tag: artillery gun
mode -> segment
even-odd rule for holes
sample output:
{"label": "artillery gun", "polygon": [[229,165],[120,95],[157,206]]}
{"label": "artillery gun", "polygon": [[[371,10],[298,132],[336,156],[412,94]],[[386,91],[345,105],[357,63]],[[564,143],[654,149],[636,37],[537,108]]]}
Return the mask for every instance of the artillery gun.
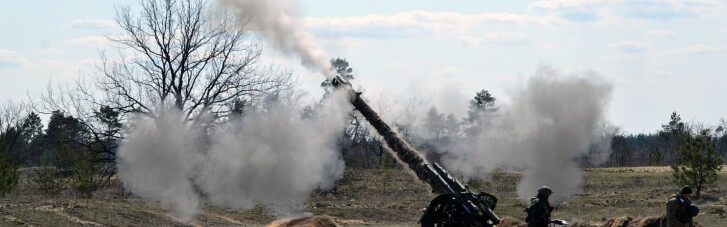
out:
{"label": "artillery gun", "polygon": [[388,147],[400,161],[409,166],[419,179],[429,184],[435,193],[439,194],[430,203],[418,221],[423,226],[478,226],[489,227],[499,224],[500,218],[493,212],[497,202],[497,198],[489,193],[481,192],[476,194],[472,192],[463,184],[452,176],[437,163],[431,164],[424,159],[420,154],[405,141],[360,97],[361,93],[354,91],[350,83],[338,75],[331,80],[331,84],[338,89],[344,90],[348,95],[352,104],[377,131],[384,139]]}

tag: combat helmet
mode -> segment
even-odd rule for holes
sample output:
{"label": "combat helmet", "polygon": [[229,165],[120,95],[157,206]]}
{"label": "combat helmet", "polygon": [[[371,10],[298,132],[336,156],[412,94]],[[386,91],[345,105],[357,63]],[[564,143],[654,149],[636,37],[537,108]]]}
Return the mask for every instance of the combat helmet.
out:
{"label": "combat helmet", "polygon": [[554,192],[547,186],[543,186],[538,190],[538,194],[540,194],[548,196],[552,194]]}

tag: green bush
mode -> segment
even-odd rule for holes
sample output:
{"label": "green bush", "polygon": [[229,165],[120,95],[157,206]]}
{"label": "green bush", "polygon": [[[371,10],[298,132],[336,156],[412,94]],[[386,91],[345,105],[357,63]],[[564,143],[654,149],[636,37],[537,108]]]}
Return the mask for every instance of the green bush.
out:
{"label": "green bush", "polygon": [[33,179],[33,181],[38,187],[38,189],[47,194],[56,195],[61,191],[63,183],[62,179],[59,175],[57,170],[53,167],[48,166],[45,166],[35,169],[36,178]]}
{"label": "green bush", "polygon": [[65,182],[60,170],[55,167],[50,165],[51,160],[47,155],[42,161],[43,165],[41,167],[34,169],[35,176],[32,180],[38,188],[38,189],[47,194],[54,195],[58,194],[62,189]]}
{"label": "green bush", "polygon": [[93,155],[85,149],[74,150],[67,148],[62,148],[53,153],[54,159],[48,156],[43,159],[43,167],[36,169],[35,172],[37,177],[33,180],[40,190],[49,194],[56,194],[63,190],[65,185],[69,185],[69,188],[74,190],[79,195],[86,197],[90,197],[93,191],[97,188],[96,173],[97,166],[92,162]]}
{"label": "green bush", "polygon": [[81,195],[88,197],[92,196],[92,192],[95,188],[94,180],[95,172],[93,168],[91,161],[87,159],[83,159],[76,162],[73,166],[72,185],[73,189]]}
{"label": "green bush", "polygon": [[17,185],[19,177],[17,171],[19,166],[12,160],[7,152],[0,152],[0,198],[6,194],[11,192]]}

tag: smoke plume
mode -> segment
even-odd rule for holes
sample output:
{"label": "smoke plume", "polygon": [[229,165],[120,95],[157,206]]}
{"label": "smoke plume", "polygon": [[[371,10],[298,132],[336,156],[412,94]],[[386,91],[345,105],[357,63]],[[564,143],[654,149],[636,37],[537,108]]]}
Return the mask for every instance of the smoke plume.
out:
{"label": "smoke plume", "polygon": [[603,122],[611,96],[611,85],[588,75],[565,75],[551,68],[542,67],[529,79],[523,89],[513,92],[510,105],[504,105],[494,114],[488,116],[487,122],[478,129],[477,135],[451,146],[449,153],[443,161],[447,166],[468,177],[489,173],[498,168],[523,170],[522,178],[517,187],[518,196],[524,201],[535,195],[538,188],[544,185],[550,186],[555,192],[551,198],[556,203],[578,191],[582,178],[582,174],[578,160],[588,154],[591,147],[602,148],[604,146],[592,146],[598,144],[604,144]]}
{"label": "smoke plume", "polygon": [[[258,205],[268,206],[282,213],[288,212],[291,207],[303,202],[313,190],[330,186],[334,181],[342,176],[344,166],[335,146],[335,140],[343,128],[344,118],[352,108],[343,95],[333,95],[319,108],[317,116],[303,119],[295,104],[284,100],[268,103],[264,107],[247,111],[242,118],[209,134],[209,130],[185,123],[182,114],[175,110],[168,110],[155,118],[140,117],[132,121],[127,136],[118,153],[118,169],[125,188],[146,200],[157,201],[174,209],[179,216],[188,220],[195,215],[203,202],[225,207],[246,209]],[[212,139],[203,139],[206,135],[212,135]]]}
{"label": "smoke plume", "polygon": [[301,23],[302,19],[298,10],[297,1],[291,0],[218,0],[221,5],[232,9],[238,20],[247,25],[251,25],[264,36],[266,40],[286,55],[300,57],[301,64],[309,68],[328,76],[336,75],[329,63],[325,51],[317,45],[312,34],[303,28]]}
{"label": "smoke plume", "polygon": [[245,209],[260,204],[273,206],[290,202],[303,202],[314,189],[328,187],[343,174],[344,164],[335,146],[337,137],[344,128],[345,118],[352,107],[342,94],[329,99],[317,116],[311,119],[301,119],[297,109],[282,102],[273,103],[266,111],[259,111],[249,114],[233,128],[222,131],[211,148],[205,168],[201,169],[198,182],[213,204]]}
{"label": "smoke plume", "polygon": [[139,117],[132,120],[133,124],[119,150],[117,160],[117,166],[119,174],[125,188],[145,200],[160,201],[165,205],[173,207],[178,216],[190,218],[198,211],[200,200],[194,189],[192,180],[194,175],[194,170],[203,160],[203,156],[196,148],[195,141],[197,137],[193,129],[183,123],[183,115],[180,111],[166,110],[163,116],[156,119]]}

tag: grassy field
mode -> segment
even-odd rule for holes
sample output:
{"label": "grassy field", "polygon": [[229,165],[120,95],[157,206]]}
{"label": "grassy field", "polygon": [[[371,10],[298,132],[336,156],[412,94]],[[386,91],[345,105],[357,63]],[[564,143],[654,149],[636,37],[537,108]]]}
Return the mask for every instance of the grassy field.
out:
{"label": "grassy field", "polygon": [[[173,212],[156,203],[147,203],[127,193],[118,185],[97,191],[90,199],[77,196],[69,191],[53,196],[42,194],[25,176],[16,190],[0,200],[0,226],[140,226],[259,226],[273,221],[278,215],[268,209],[238,210],[207,206],[192,222],[186,222],[174,216]],[[334,189],[323,192],[316,192],[304,206],[302,213],[333,216],[340,224],[351,226],[415,226],[422,209],[434,195],[430,193],[428,187],[403,170],[347,170],[343,179],[337,182]],[[573,222],[601,223],[607,219],[621,216],[642,217],[663,215],[665,201],[678,189],[671,183],[671,170],[666,167],[640,167],[636,168],[599,168],[586,170],[582,191],[559,206],[553,216]],[[471,185],[477,190],[481,189],[497,196],[500,201],[495,212],[501,217],[513,217],[523,219],[525,215],[522,211],[525,207],[516,196],[515,188],[520,176],[517,172],[500,172],[493,175],[489,181],[477,182]],[[727,171],[720,174],[718,186],[704,191],[701,199],[695,201],[701,208],[701,213],[695,220],[707,226],[727,226]]]}

